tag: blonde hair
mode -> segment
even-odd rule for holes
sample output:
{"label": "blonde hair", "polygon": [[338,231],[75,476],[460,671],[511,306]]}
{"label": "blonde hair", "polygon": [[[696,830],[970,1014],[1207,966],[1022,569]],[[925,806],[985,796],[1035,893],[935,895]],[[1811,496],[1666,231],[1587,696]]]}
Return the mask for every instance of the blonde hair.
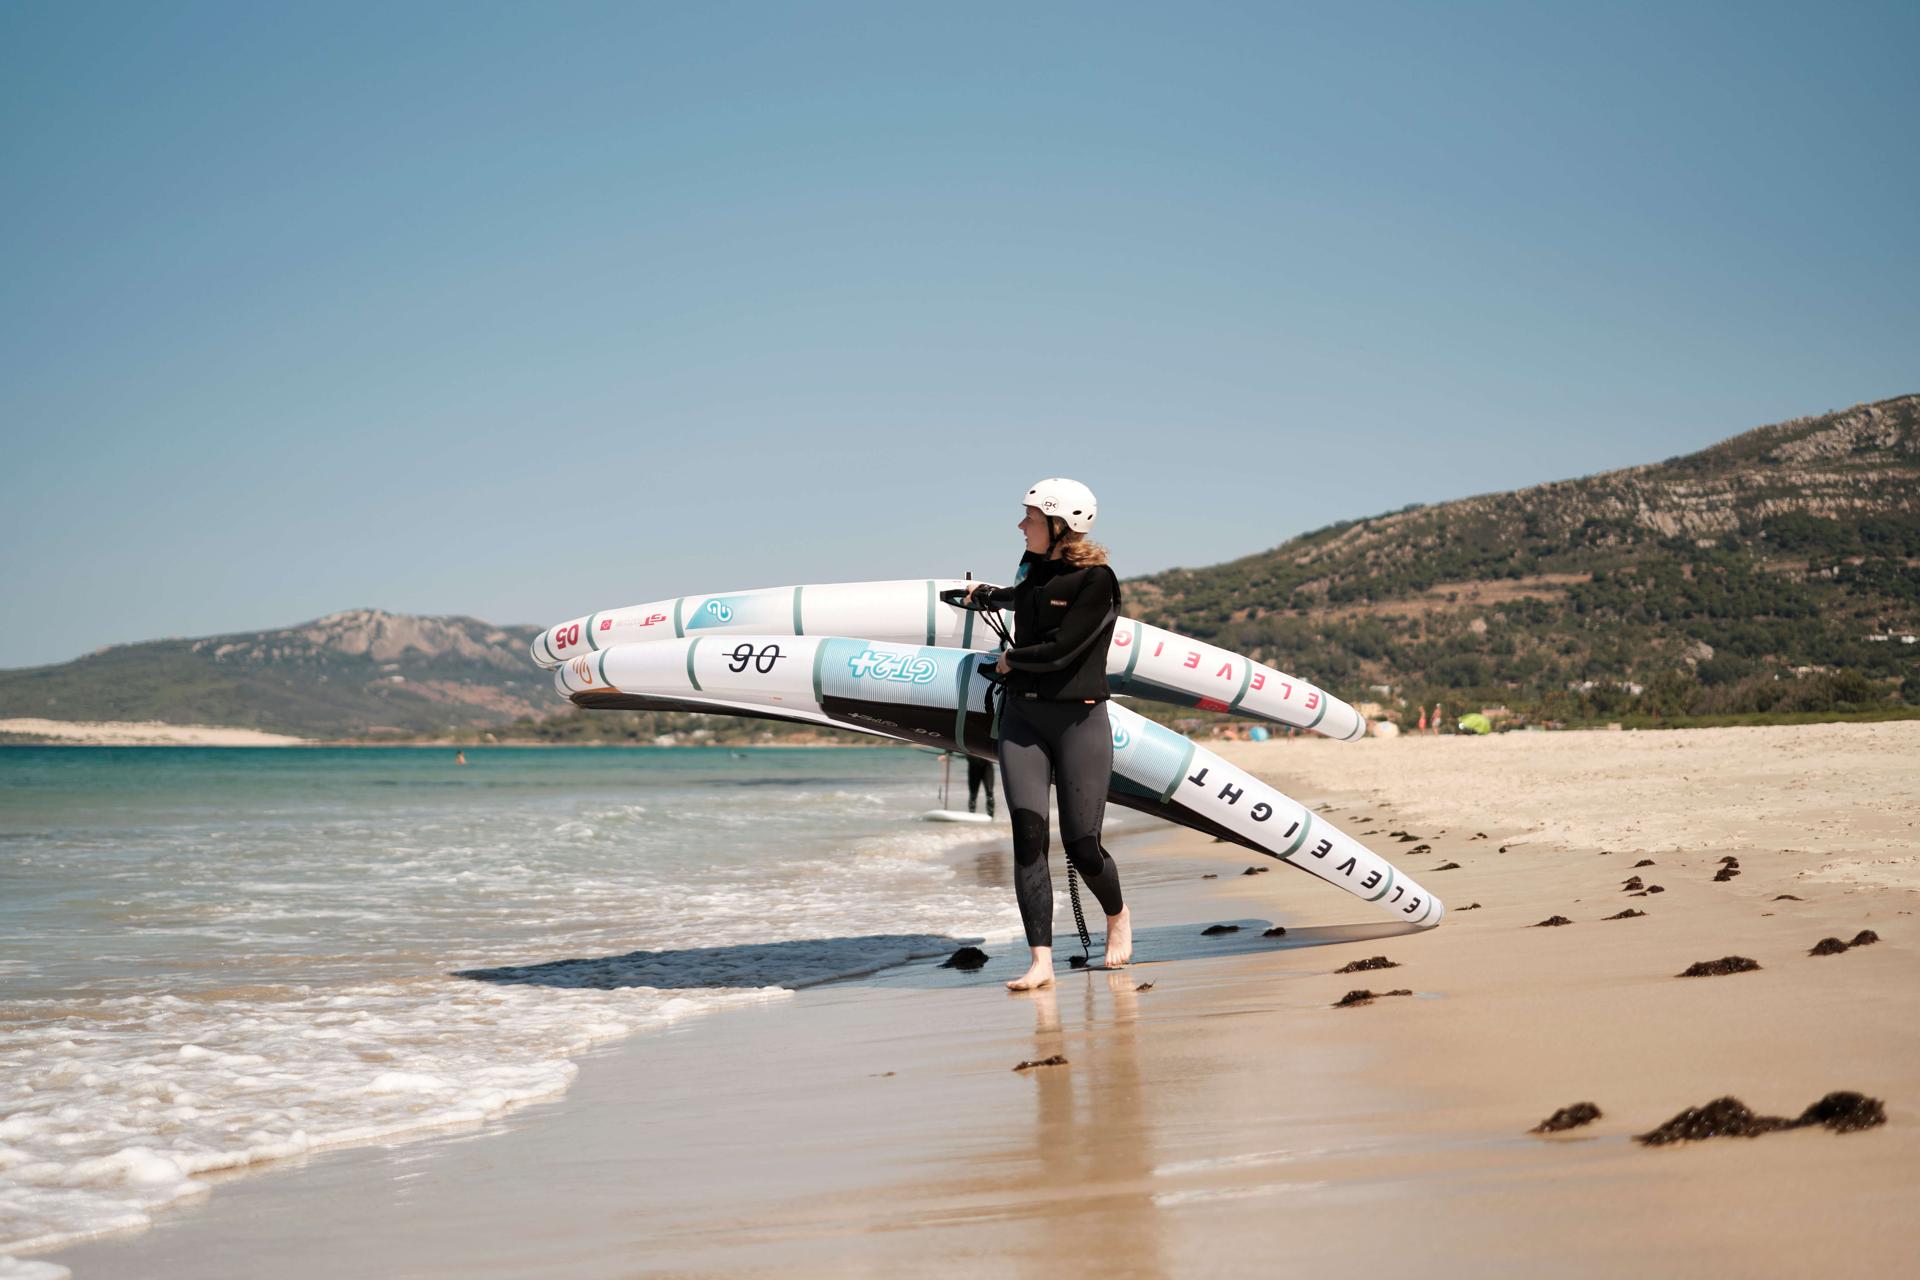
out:
{"label": "blonde hair", "polygon": [[[1059,540],[1055,554],[1075,569],[1108,564],[1108,551],[1103,545],[1092,541],[1084,534],[1062,528],[1054,530]],[[1059,520],[1057,516],[1049,520]]]}

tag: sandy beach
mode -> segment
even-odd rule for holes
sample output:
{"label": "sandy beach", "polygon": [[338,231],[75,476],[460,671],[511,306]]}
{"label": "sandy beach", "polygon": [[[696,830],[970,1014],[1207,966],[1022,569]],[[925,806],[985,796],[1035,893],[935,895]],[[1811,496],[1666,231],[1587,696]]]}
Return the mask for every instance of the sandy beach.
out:
{"label": "sandy beach", "polygon": [[[590,1056],[565,1098],[438,1138],[327,1154],[229,1180],[143,1234],[74,1246],[46,1259],[91,1276],[890,1276],[940,1273],[1198,1276],[1299,1267],[1425,1275],[1873,1276],[1898,1273],[1920,1250],[1920,997],[1912,915],[1920,905],[1920,723],[1228,745],[1228,753],[1433,885],[1452,912],[1435,932],[1398,935],[1344,895],[1284,867],[1201,837],[1153,833],[1118,845],[1145,961],[1122,973],[1068,973],[1051,992],[1011,997],[999,985],[1021,962],[1009,944],[977,975],[917,964],[635,1037]],[[1648,1148],[1631,1140],[1686,1109],[1732,1093],[1761,1113],[1790,1117],[1837,1089],[1885,1100],[1887,1124],[1842,1136],[1819,1128]],[[1600,1119],[1556,1137],[1527,1132],[1558,1107],[1597,1103]],[[1681,979],[1693,962],[1751,957],[1758,971]],[[1815,957],[1814,944],[1865,930],[1879,942]],[[1354,988],[1414,993],[1347,1009],[1332,1006]],[[973,873],[1006,881],[1007,854],[981,854]],[[1334,970],[1375,955],[1397,967],[1347,975]]]}
{"label": "sandy beach", "polygon": [[306,739],[256,730],[221,726],[179,725],[156,721],[140,722],[106,721],[63,721],[40,718],[0,718],[0,734],[32,739],[87,745],[137,746],[154,745],[205,746],[298,746]]}

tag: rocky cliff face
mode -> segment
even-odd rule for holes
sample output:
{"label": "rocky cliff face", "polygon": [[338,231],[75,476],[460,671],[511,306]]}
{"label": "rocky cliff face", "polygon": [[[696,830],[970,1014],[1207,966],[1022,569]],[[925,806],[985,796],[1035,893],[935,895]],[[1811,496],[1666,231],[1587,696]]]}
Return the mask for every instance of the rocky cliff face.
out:
{"label": "rocky cliff face", "polygon": [[377,663],[452,658],[506,670],[525,671],[525,628],[508,630],[468,617],[425,617],[391,613],[376,609],[355,609],[328,615],[314,621],[283,630],[207,638],[191,642],[193,651],[221,660],[266,662],[328,654],[369,658]]}
{"label": "rocky cliff face", "polygon": [[1519,579],[1541,572],[1582,575],[1615,558],[1604,554],[1663,539],[1760,538],[1770,521],[1793,514],[1828,521],[1881,517],[1910,522],[1920,517],[1920,394],[1759,428],[1697,453],[1659,463],[1375,516],[1308,534],[1261,554],[1205,570],[1175,570],[1127,584],[1135,597],[1170,611],[1215,593],[1210,584],[1236,580],[1247,608],[1277,607],[1281,600],[1250,598],[1277,590],[1333,604],[1419,595],[1436,582]]}

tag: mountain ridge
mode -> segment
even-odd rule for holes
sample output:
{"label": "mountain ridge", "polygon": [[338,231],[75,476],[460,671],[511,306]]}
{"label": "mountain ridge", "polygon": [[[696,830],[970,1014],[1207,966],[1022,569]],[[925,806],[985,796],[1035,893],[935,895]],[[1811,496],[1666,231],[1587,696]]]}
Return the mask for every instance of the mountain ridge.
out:
{"label": "mountain ridge", "polygon": [[551,681],[525,657],[536,626],[501,626],[463,615],[420,616],[366,608],[343,610],[285,628],[109,646],[67,663],[0,672],[0,716],[77,720],[152,720],[188,724],[215,724],[308,736],[430,733],[450,728],[491,726],[552,712]]}
{"label": "mountain ridge", "polygon": [[[1132,611],[1340,687],[1342,681],[1384,686],[1425,699],[1448,689],[1496,700],[1515,694],[1557,713],[1589,717],[1621,711],[1606,699],[1571,700],[1557,696],[1586,681],[1636,684],[1711,660],[1719,644],[1739,658],[1709,672],[1714,681],[1763,678],[1800,667],[1850,667],[1882,682],[1906,675],[1893,650],[1873,651],[1868,634],[1920,628],[1920,396],[1910,395],[1748,430],[1691,455],[1341,522],[1221,565],[1144,576],[1127,584]],[[1715,698],[1689,699],[1668,688],[1659,713],[1724,713]],[[1758,689],[1742,710],[1768,711]]]}
{"label": "mountain ridge", "polygon": [[[1899,639],[1920,629],[1920,394],[1754,428],[1695,452],[1651,463],[1341,521],[1219,565],[1171,569],[1125,581],[1129,613],[1255,656],[1353,697],[1371,686],[1384,710],[1414,699],[1516,704],[1538,719],[1842,709],[1920,697],[1919,650]],[[315,736],[411,734],[503,727],[544,734],[570,715],[525,653],[537,627],[367,609],[346,609],[286,628],[111,646],[64,664],[0,672],[0,716],[219,724]],[[658,716],[619,731],[630,737],[679,722]],[[575,736],[602,737],[616,722],[600,718]]]}

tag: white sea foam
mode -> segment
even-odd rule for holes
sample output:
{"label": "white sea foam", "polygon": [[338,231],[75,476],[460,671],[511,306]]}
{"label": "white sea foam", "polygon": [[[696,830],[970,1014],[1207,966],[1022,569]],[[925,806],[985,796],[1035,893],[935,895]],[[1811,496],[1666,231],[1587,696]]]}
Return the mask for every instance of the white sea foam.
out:
{"label": "white sea foam", "polygon": [[72,1272],[67,1268],[47,1261],[25,1260],[7,1255],[0,1255],[0,1280],[70,1280]]}
{"label": "white sea foam", "polygon": [[[204,1190],[194,1175],[344,1145],[485,1120],[517,1104],[559,1093],[576,1072],[570,1058],[592,1044],[732,1003],[781,997],[779,988],[668,992],[639,988],[605,991],[560,990],[436,978],[417,982],[287,990],[184,999],[170,995],[127,997],[10,1032],[1,1058],[0,1235],[14,1249],[37,1249],[77,1237],[144,1224],[153,1209]],[[32,1016],[34,1001],[12,1012]]]}
{"label": "white sea foam", "polygon": [[[83,803],[0,852],[0,867],[24,892],[0,907],[0,970],[20,975],[0,1009],[0,1247],[23,1252],[144,1225],[163,1207],[207,1192],[200,1174],[485,1120],[566,1089],[587,1046],[732,1005],[782,998],[791,989],[944,951],[960,938],[1010,936],[1018,919],[1005,884],[982,876],[963,851],[999,832],[912,825],[910,815],[927,804],[919,773],[908,788],[896,759],[863,765],[849,754],[844,772],[879,771],[881,778],[745,787],[668,779],[630,800],[564,787],[428,796],[404,786],[308,801],[284,792],[236,798],[130,828],[100,822]],[[0,1260],[0,1280],[65,1274],[42,1263]],[[296,784],[319,790],[336,783],[322,766]],[[177,779],[148,804],[181,804]]]}

